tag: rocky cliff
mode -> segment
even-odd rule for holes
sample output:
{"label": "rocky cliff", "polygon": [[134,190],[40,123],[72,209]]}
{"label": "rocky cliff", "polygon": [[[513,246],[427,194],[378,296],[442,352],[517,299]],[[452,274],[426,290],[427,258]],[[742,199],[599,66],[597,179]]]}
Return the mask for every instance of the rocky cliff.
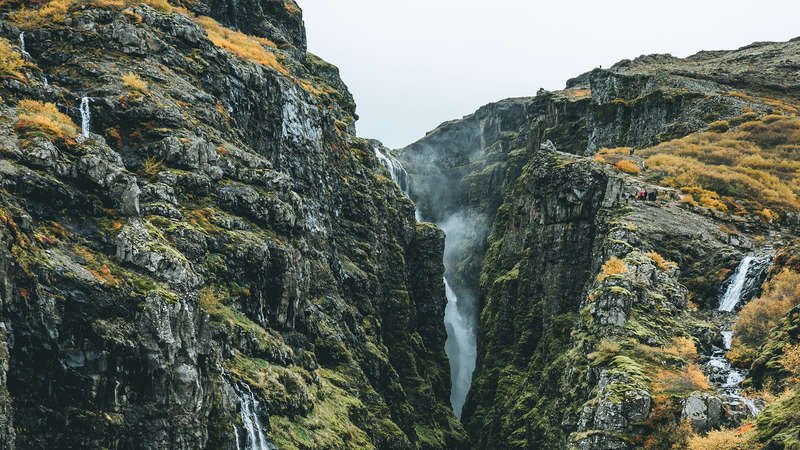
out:
{"label": "rocky cliff", "polygon": [[[577,76],[563,90],[489,104],[466,118],[444,124],[397,154],[405,170],[380,143],[355,136],[355,103],[334,66],[307,52],[301,8],[292,0],[90,0],[0,1],[0,448],[132,449],[550,448],[557,449],[707,448],[727,438],[728,448],[794,448],[797,444],[798,315],[800,194],[800,41],[755,44],[735,51],[703,52],[685,59],[653,54]],[[444,352],[454,330],[446,312],[458,315],[473,352]],[[464,364],[476,373],[455,383],[451,373]],[[730,310],[719,311],[720,299],[732,299]],[[657,198],[633,200],[643,189]]]}
{"label": "rocky cliff", "polygon": [[[726,349],[725,333],[736,315],[715,311],[743,256],[796,252],[798,197],[796,144],[800,141],[797,118],[800,42],[758,43],[735,51],[703,52],[686,59],[654,54],[595,70],[568,81],[566,89],[488,105],[461,120],[445,123],[417,142],[399,151],[411,178],[411,194],[425,216],[445,226],[453,216],[475,233],[444,261],[452,284],[476,295],[464,314],[480,314],[475,326],[478,344],[476,369],[462,419],[477,448],[574,448],[587,449],[684,448],[693,428],[699,440],[708,429],[737,426],[751,418],[737,391],[725,386],[731,372],[719,355]],[[754,422],[761,435],[736,448],[756,448],[775,434],[776,423],[789,423],[786,406]],[[738,292],[740,304],[756,296],[767,272],[763,266],[745,273],[749,281]],[[656,193],[656,201],[636,201],[631,197],[643,190]],[[752,367],[756,378],[769,364],[766,355]],[[785,345],[772,344],[772,360],[779,359]],[[770,188],[754,180],[769,178]]]}
{"label": "rocky cliff", "polygon": [[450,448],[462,445],[466,434],[448,409],[449,371],[444,351],[443,233],[432,226],[414,221],[414,205],[403,196],[376,159],[373,144],[354,136],[355,106],[335,67],[306,52],[301,8],[292,1],[68,1],[28,2],[0,0],[0,319],[0,440],[2,448],[269,448]]}

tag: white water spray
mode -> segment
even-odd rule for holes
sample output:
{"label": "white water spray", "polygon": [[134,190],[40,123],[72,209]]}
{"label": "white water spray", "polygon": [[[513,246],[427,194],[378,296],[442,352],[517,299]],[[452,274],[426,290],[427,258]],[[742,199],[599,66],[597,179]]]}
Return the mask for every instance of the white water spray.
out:
{"label": "white water spray", "polygon": [[[742,395],[740,385],[747,376],[747,370],[735,368],[726,357],[726,353],[731,349],[734,333],[730,330],[725,330],[721,332],[724,350],[713,346],[713,351],[704,364],[704,369],[711,383],[720,393],[728,405],[732,405],[736,409],[736,405],[743,406],[747,411],[750,417],[756,417],[761,411],[755,400]],[[745,294],[753,289],[760,280],[759,276],[772,258],[763,256],[759,258],[749,255],[743,258],[730,278],[726,289],[720,299],[718,309],[721,313],[726,314],[732,313],[739,303],[746,300]]]}
{"label": "white water spray", "polygon": [[475,334],[462,313],[458,308],[458,299],[446,279],[444,279],[447,301],[444,320],[447,333],[447,339],[445,345],[445,350],[451,365],[451,389],[450,402],[455,416],[460,418],[467,394],[471,385],[472,375],[475,368],[476,357]]}
{"label": "white water spray", "polygon": [[19,42],[20,52],[25,56],[30,58],[31,56],[26,50],[24,32],[23,30],[19,35]]}
{"label": "white water spray", "polygon": [[[444,321],[447,334],[445,349],[450,364],[451,376],[451,391],[450,400],[454,415],[460,419],[466,397],[471,385],[472,377],[475,368],[477,351],[477,342],[475,328],[471,323],[468,313],[459,307],[457,296],[445,277],[444,282],[447,301],[445,312]],[[400,188],[403,193],[408,196],[409,192],[408,174],[400,162],[395,158],[382,152],[376,145],[374,151],[379,161],[388,171],[392,179]],[[445,247],[448,248],[447,241],[460,241],[469,233],[465,231],[461,220],[448,220],[443,223],[438,224],[445,232],[447,236]],[[422,220],[419,210],[415,210],[415,215],[417,222]],[[445,265],[448,270],[448,258],[445,258]]]}
{"label": "white water spray", "polygon": [[719,311],[730,312],[734,309],[741,299],[742,291],[747,280],[747,277],[750,266],[755,259],[753,256],[745,256],[738,266],[728,287],[721,299],[718,309]]}
{"label": "white water spray", "polygon": [[240,414],[244,430],[244,446],[240,446],[240,437],[236,425],[234,425],[234,433],[236,441],[237,449],[252,450],[279,450],[266,437],[258,415],[258,411],[259,403],[256,399],[249,386],[245,384],[238,386],[234,382],[233,387],[239,399],[240,405]]}
{"label": "white water spray", "polygon": [[81,114],[82,124],[81,138],[85,139],[89,137],[90,130],[91,114],[90,106],[89,106],[91,99],[85,95],[81,100],[80,108],[79,109]]}
{"label": "white water spray", "polygon": [[407,172],[399,161],[394,157],[384,153],[376,146],[374,150],[375,154],[379,161],[388,171],[392,179],[398,186],[404,194],[408,195],[408,189],[409,185]]}

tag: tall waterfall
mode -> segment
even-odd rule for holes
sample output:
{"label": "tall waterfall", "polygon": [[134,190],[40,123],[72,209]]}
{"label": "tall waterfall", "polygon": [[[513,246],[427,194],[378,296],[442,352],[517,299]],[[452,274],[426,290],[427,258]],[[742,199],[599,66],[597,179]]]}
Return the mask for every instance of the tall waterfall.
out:
{"label": "tall waterfall", "polygon": [[79,110],[80,110],[82,122],[81,136],[83,140],[89,137],[90,130],[91,114],[90,106],[89,105],[91,100],[88,96],[82,97]]}
{"label": "tall waterfall", "polygon": [[249,387],[245,384],[238,385],[233,383],[233,387],[239,399],[240,407],[240,413],[244,434],[240,436],[239,429],[234,424],[234,432],[236,441],[237,449],[242,450],[277,450],[277,447],[272,444],[267,438],[258,416],[258,408],[259,404]]}
{"label": "tall waterfall", "polygon": [[455,416],[460,418],[465,400],[471,384],[473,372],[475,368],[476,357],[475,334],[473,329],[469,325],[465,317],[458,307],[458,299],[445,278],[445,284],[447,303],[444,320],[447,334],[445,350],[451,365],[451,389],[450,402]]}
{"label": "tall waterfall", "polygon": [[741,299],[741,295],[746,282],[750,266],[755,259],[753,256],[745,256],[738,266],[728,287],[721,299],[718,309],[719,311],[730,312],[734,309]]}
{"label": "tall waterfall", "polygon": [[[445,311],[444,321],[447,334],[445,349],[450,364],[451,374],[451,391],[450,400],[454,415],[460,419],[467,394],[471,385],[472,375],[475,368],[477,349],[475,327],[471,325],[471,321],[468,314],[463,308],[459,308],[458,298],[445,277],[444,281],[447,303]],[[375,155],[388,172],[404,194],[409,195],[409,181],[407,172],[399,161],[395,158],[382,152],[379,148],[375,146]],[[452,228],[448,223],[437,223],[445,232],[448,237],[445,244],[447,250],[448,240],[457,235],[463,234]],[[418,209],[415,213],[417,221],[422,220]],[[445,267],[449,269],[447,259],[445,257]]]}

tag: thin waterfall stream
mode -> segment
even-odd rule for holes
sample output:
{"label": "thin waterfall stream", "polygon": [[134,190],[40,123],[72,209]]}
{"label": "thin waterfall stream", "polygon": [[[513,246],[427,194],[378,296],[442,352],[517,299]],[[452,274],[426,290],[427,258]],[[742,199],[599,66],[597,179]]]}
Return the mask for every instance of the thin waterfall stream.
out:
{"label": "thin waterfall stream", "polygon": [[91,112],[90,105],[91,99],[86,96],[82,96],[79,109],[81,116],[81,140],[87,139],[89,137],[91,121]]}
{"label": "thin waterfall stream", "polygon": [[256,399],[249,386],[242,384],[232,383],[233,388],[237,395],[240,405],[240,415],[242,422],[242,432],[241,436],[238,428],[235,424],[233,428],[235,437],[237,450],[277,450],[277,447],[268,440],[258,415],[259,402]]}
{"label": "thin waterfall stream", "polygon": [[758,401],[742,395],[740,385],[747,375],[749,371],[734,367],[726,356],[732,345],[734,332],[732,329],[738,315],[736,308],[741,304],[751,299],[759,289],[772,260],[771,255],[757,257],[753,255],[747,255],[740,262],[736,269],[727,282],[727,286],[720,299],[717,311],[725,325],[721,332],[723,348],[712,346],[711,353],[705,356],[703,367],[711,385],[716,389],[732,414],[737,414],[741,418],[756,417],[763,406]]}
{"label": "thin waterfall stream", "polygon": [[[454,415],[460,419],[462,411],[471,383],[476,361],[477,351],[477,339],[473,322],[463,308],[459,308],[459,302],[458,297],[445,276],[444,281],[447,302],[444,319],[447,336],[445,344],[445,350],[450,364],[451,376],[451,391],[450,400]],[[406,196],[410,196],[408,175],[402,164],[394,157],[381,151],[376,146],[375,151],[376,157],[389,173],[392,179]],[[452,236],[447,224],[438,224],[444,231],[447,236]],[[421,213],[416,209],[415,214],[417,222],[422,220]],[[448,261],[445,257],[445,273],[452,268],[448,266]],[[448,248],[446,238],[445,245],[445,254]]]}

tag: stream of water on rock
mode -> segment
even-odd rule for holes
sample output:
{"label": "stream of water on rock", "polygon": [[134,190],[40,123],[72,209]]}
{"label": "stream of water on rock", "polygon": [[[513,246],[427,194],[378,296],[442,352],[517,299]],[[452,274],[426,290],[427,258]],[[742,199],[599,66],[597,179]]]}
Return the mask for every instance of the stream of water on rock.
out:
{"label": "stream of water on rock", "polygon": [[79,109],[81,114],[82,122],[81,138],[85,139],[89,137],[91,120],[90,99],[86,96],[82,97]]}
{"label": "stream of water on rock", "polygon": [[[459,308],[458,298],[445,276],[444,281],[447,302],[444,318],[444,322],[447,334],[445,349],[450,365],[451,373],[451,391],[450,400],[454,415],[460,419],[466,397],[471,385],[473,371],[475,367],[477,351],[476,334],[472,325],[463,308]],[[378,159],[404,194],[409,196],[409,182],[407,173],[400,162],[395,158],[382,152],[376,147],[375,154]],[[445,253],[448,248],[447,241],[453,238],[457,234],[453,227],[442,224],[437,224],[444,230],[447,236],[445,247]],[[417,222],[422,220],[420,213],[416,209],[415,214]],[[447,258],[445,258],[446,270],[450,269],[447,265]]]}
{"label": "stream of water on rock", "polygon": [[720,298],[717,310],[724,318],[727,328],[721,332],[724,349],[713,345],[711,354],[707,355],[703,367],[711,385],[718,391],[723,401],[734,414],[752,417],[757,416],[761,409],[757,402],[752,399],[742,395],[740,385],[747,375],[747,370],[735,368],[725,355],[731,348],[733,337],[732,327],[738,314],[734,312],[737,306],[743,301],[747,301],[759,287],[762,270],[770,264],[771,256],[756,257],[751,254],[743,258],[728,281],[726,290]]}
{"label": "stream of water on rock", "polygon": [[258,408],[259,404],[251,390],[246,384],[238,385],[234,382],[232,385],[238,397],[240,405],[240,414],[243,428],[244,436],[240,437],[239,429],[234,425],[234,431],[236,442],[237,450],[277,450],[277,447],[267,439],[258,415]]}

